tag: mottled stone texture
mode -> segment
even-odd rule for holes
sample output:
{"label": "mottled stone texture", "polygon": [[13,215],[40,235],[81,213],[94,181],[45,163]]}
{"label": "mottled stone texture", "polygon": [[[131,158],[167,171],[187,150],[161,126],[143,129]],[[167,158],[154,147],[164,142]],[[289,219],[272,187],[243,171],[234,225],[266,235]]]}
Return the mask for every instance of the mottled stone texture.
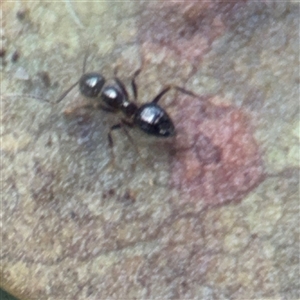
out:
{"label": "mottled stone texture", "polygon": [[[2,49],[1,106],[1,250],[1,286],[21,299],[96,299],[299,299],[299,61],[299,4],[287,2],[225,1],[165,1],[81,2],[69,1],[53,2],[3,1]],[[87,101],[74,88],[58,106],[52,103],[81,75],[83,58],[87,50],[89,54],[85,68],[89,71],[101,71],[106,78],[112,77],[115,71],[127,87],[134,72],[142,66],[137,82],[139,92],[138,103],[150,101],[167,85],[177,85],[193,92],[195,97],[173,90],[159,102],[174,120],[177,136],[169,140],[152,139],[135,130],[129,130],[134,145],[121,130],[113,132],[115,164],[111,163],[111,153],[107,139],[108,128],[119,121],[120,116],[78,108]],[[16,50],[20,58],[12,59]]]}
{"label": "mottled stone texture", "polygon": [[177,121],[178,127],[177,145],[178,149],[172,164],[172,174],[171,181],[181,196],[181,200],[187,201],[204,201],[206,205],[217,205],[232,201],[239,201],[255,186],[263,179],[263,168],[258,146],[253,136],[253,132],[245,114],[241,110],[231,106],[209,105],[208,99],[202,99],[202,102],[190,101],[185,96],[178,105],[179,108]]}

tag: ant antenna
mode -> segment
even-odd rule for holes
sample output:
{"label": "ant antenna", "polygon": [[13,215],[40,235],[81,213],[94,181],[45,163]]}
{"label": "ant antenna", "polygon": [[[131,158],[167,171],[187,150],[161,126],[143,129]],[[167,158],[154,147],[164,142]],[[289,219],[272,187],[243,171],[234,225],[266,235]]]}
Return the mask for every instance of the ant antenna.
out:
{"label": "ant antenna", "polygon": [[56,104],[63,100],[66,96],[79,82],[79,80],[77,81],[72,85],[60,96],[56,102]]}
{"label": "ant antenna", "polygon": [[82,74],[85,74],[86,68],[86,64],[88,56],[90,51],[88,50],[90,50],[90,46],[88,46],[88,49],[87,49],[85,54],[83,63]]}
{"label": "ant antenna", "polygon": [[30,98],[38,100],[47,102],[51,104],[51,101],[48,99],[33,95],[29,94],[20,94],[14,93],[16,94],[12,93],[14,94],[0,94],[0,97],[21,97]]}
{"label": "ant antenna", "polygon": [[[78,80],[73,84],[57,99],[56,104],[62,101],[73,88],[79,83],[80,79]],[[87,59],[89,52],[89,50],[87,50],[84,57],[83,65],[82,70],[82,74],[85,74],[86,65]]]}

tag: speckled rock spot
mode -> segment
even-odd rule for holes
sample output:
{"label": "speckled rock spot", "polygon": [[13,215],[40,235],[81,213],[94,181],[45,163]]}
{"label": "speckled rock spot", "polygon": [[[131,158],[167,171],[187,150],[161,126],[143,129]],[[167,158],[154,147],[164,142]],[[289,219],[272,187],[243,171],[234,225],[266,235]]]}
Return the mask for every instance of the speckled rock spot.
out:
{"label": "speckled rock spot", "polygon": [[177,139],[176,152],[172,164],[171,184],[179,191],[183,202],[192,201],[204,201],[204,205],[217,205],[232,201],[238,201],[253,188],[263,179],[263,169],[262,162],[257,144],[252,134],[249,122],[245,114],[242,110],[230,105],[218,105],[210,104],[209,99],[202,98],[201,101],[192,101],[187,97],[182,97],[177,108],[177,115],[175,118],[177,126]]}
{"label": "speckled rock spot", "polygon": [[227,29],[228,24],[227,20],[231,18],[231,14],[235,14],[239,7],[242,7],[247,0],[237,0],[232,2],[214,1],[176,1],[163,0],[159,1],[145,1],[143,5],[143,9],[140,15],[139,26],[139,40],[143,46],[143,52],[145,57],[149,53],[155,53],[157,58],[162,55],[169,56],[173,55],[181,60],[186,60],[196,64],[200,62],[205,54],[210,51],[212,42],[217,38],[223,35]]}

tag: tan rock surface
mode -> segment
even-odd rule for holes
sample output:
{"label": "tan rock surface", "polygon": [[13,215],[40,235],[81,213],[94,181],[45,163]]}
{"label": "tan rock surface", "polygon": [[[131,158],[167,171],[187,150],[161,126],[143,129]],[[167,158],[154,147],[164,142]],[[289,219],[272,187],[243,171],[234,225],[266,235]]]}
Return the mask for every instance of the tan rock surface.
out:
{"label": "tan rock surface", "polygon": [[[240,1],[233,3],[199,1],[195,3],[161,0],[157,1],[101,2],[27,2],[2,2],[2,38],[1,103],[1,287],[22,299],[278,299],[299,299],[299,7],[298,3]],[[76,108],[85,101],[76,88],[58,105],[52,103],[81,75],[83,57],[89,51],[86,70],[102,72],[107,77],[112,77],[115,68],[127,87],[133,72],[144,64],[138,80],[140,104],[151,100],[167,84],[178,84],[198,94],[199,99],[173,92],[160,101],[173,118],[178,134],[172,141],[164,141],[148,138],[134,130],[130,131],[140,154],[121,131],[114,132],[115,166],[111,165],[111,154],[107,140],[108,128],[117,122],[118,116]],[[19,54],[19,59],[11,59],[16,49]]]}

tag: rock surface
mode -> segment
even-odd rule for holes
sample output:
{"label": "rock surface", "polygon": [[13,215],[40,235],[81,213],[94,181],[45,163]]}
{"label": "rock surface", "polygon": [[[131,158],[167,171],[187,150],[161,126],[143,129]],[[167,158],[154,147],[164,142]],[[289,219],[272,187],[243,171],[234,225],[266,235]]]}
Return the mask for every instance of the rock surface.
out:
{"label": "rock surface", "polygon": [[[299,298],[299,74],[299,4],[290,2],[266,2],[240,1],[233,3],[199,1],[195,2],[158,1],[100,2],[52,2],[3,1],[1,104],[1,270],[1,287],[22,299],[256,299],[260,298],[285,299]],[[177,85],[194,92],[195,97],[177,92],[169,92],[160,102],[174,120],[177,134],[171,141],[152,139],[135,130],[130,131],[134,145],[121,130],[113,132],[115,163],[111,161],[112,156],[107,139],[108,128],[119,121],[119,116],[79,108],[86,102],[75,87],[59,105],[53,103],[82,73],[84,55],[89,52],[85,70],[99,71],[109,78],[118,70],[118,75],[130,89],[130,81],[134,71],[143,66],[138,79],[139,103],[150,101],[168,84]],[[17,50],[18,60],[11,58]]]}

